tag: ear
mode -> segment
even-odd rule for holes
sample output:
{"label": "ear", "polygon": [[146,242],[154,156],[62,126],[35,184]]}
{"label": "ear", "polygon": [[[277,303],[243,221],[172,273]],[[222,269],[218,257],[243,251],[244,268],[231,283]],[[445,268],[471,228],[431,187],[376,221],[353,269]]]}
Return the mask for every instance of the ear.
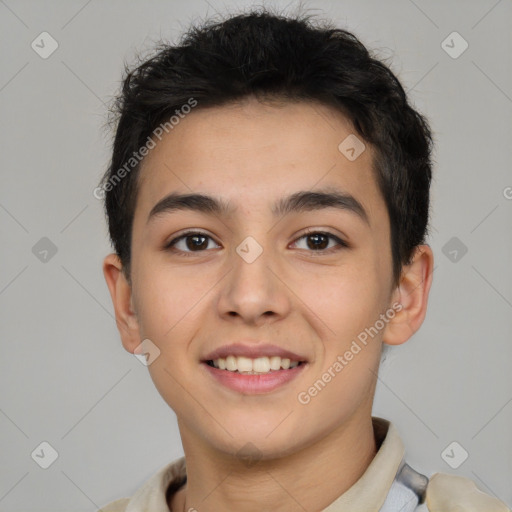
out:
{"label": "ear", "polygon": [[411,263],[403,268],[399,284],[393,292],[391,304],[399,303],[403,306],[387,324],[383,336],[383,343],[390,345],[398,345],[407,341],[420,327],[425,317],[427,309],[428,297],[432,281],[433,263],[433,253],[429,245],[418,245],[415,250]]}
{"label": "ear", "polygon": [[110,292],[115,312],[116,322],[121,338],[123,346],[128,352],[133,353],[135,349],[140,343],[140,334],[138,321],[133,307],[131,286],[128,281],[123,271],[123,267],[119,257],[113,253],[105,257],[103,264],[103,271],[106,282]]}

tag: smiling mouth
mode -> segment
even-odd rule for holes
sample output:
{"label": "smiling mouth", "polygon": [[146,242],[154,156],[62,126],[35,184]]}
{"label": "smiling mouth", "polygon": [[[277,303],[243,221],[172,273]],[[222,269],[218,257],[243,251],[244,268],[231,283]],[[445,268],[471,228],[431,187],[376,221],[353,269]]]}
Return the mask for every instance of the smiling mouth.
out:
{"label": "smiling mouth", "polygon": [[230,372],[248,375],[261,375],[285,370],[289,370],[306,363],[306,361],[295,361],[288,358],[282,358],[279,356],[275,356],[252,358],[230,355],[225,358],[221,358],[205,361],[206,364],[214,368]]}

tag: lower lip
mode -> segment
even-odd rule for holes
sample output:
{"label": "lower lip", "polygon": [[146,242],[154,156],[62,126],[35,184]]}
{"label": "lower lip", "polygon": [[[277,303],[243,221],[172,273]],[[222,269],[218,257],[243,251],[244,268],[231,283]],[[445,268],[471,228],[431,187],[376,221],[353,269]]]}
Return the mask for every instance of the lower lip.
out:
{"label": "lower lip", "polygon": [[307,363],[303,363],[291,369],[274,371],[265,374],[255,375],[251,375],[219,369],[211,366],[206,363],[202,363],[210,374],[218,381],[225,386],[240,393],[249,394],[259,394],[268,393],[275,390],[289,382],[298,376],[304,369]]}

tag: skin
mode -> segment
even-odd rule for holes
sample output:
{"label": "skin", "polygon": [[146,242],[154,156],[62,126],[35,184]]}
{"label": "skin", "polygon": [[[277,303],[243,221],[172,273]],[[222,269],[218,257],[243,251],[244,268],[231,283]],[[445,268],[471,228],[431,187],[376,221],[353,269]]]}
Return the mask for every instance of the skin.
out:
{"label": "skin", "polygon": [[[266,105],[250,99],[239,104],[191,111],[143,160],[134,219],[130,284],[115,253],[106,256],[103,267],[124,349],[133,353],[143,339],[149,339],[160,349],[160,356],[147,367],[158,391],[177,415],[187,466],[188,483],[169,500],[169,508],[176,512],[193,507],[199,511],[322,510],[360,479],[376,453],[371,413],[382,343],[403,344],[423,324],[432,277],[433,255],[429,245],[418,245],[412,263],[403,269],[398,287],[393,287],[389,216],[372,170],[372,149],[367,143],[365,152],[351,162],[338,149],[338,144],[355,131],[345,116],[322,104],[301,102]],[[241,394],[221,385],[207,373],[200,359],[213,349],[246,337],[284,347],[306,357],[308,363],[299,376],[276,391],[258,395]],[[272,217],[271,204],[288,194],[330,185],[353,195],[366,209],[369,224],[351,211],[331,208]],[[228,218],[185,210],[163,214],[146,223],[154,204],[171,192],[210,194],[229,200],[236,209]],[[397,301],[403,308],[308,404],[298,403],[297,394],[308,390],[366,328],[373,325]],[[175,252],[162,247],[189,227],[211,236],[199,251],[182,241]],[[345,249],[332,240],[322,253],[303,236],[306,228],[332,233],[351,245]],[[249,265],[235,250],[250,235],[263,247],[263,253]],[[257,453],[258,463],[249,464],[236,453],[249,442]]]}

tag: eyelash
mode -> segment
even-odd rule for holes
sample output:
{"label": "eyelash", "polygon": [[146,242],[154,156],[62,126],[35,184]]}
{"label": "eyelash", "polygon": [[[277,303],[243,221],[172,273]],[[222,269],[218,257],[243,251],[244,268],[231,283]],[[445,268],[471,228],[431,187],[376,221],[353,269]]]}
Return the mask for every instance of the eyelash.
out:
{"label": "eyelash", "polygon": [[[340,247],[327,249],[311,250],[307,251],[313,254],[318,253],[318,255],[323,255],[338,251],[350,247],[349,244],[335,235],[329,232],[313,229],[309,229],[294,241],[295,242],[314,234],[324,235],[335,241]],[[192,256],[196,253],[204,252],[206,251],[182,251],[173,247],[181,240],[193,235],[200,235],[213,240],[209,235],[200,231],[190,230],[171,240],[164,246],[164,250],[168,250],[174,252],[178,252],[187,257]]]}

